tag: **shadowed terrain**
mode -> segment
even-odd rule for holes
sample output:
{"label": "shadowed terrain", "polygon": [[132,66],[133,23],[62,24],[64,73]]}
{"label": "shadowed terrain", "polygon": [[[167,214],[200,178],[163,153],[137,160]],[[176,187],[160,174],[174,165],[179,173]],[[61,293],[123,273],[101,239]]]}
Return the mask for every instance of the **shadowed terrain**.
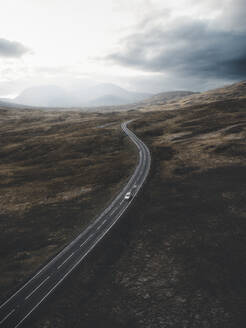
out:
{"label": "shadowed terrain", "polygon": [[1,295],[8,293],[13,289],[82,230],[107,203],[119,188],[121,183],[127,179],[135,165],[135,156],[120,130],[120,117],[112,115],[102,117],[97,114],[88,115],[77,113],[63,113],[51,112],[47,113],[37,110],[14,110],[0,109],[1,131],[0,146],[0,186],[1,194],[0,198],[1,254]]}
{"label": "shadowed terrain", "polygon": [[245,217],[246,213],[245,202],[246,171],[245,166],[246,147],[245,143],[246,129],[245,100],[232,100],[196,105],[183,110],[162,111],[140,114],[138,120],[131,124],[132,129],[148,144],[152,153],[152,168],[151,175],[140,196],[128,215],[96,254],[75,273],[73,283],[67,281],[65,285],[51,301],[52,305],[48,313],[40,312],[41,319],[35,327],[172,327],[244,327],[246,322],[244,309],[246,280],[245,279]]}
{"label": "shadowed terrain", "polygon": [[[189,106],[171,110],[157,105],[157,111],[142,112],[132,111],[124,115],[137,118],[129,127],[150,147],[152,158],[151,172],[148,180],[136,201],[112,232],[96,250],[49,300],[26,325],[39,328],[68,327],[108,327],[116,328],[155,327],[224,328],[245,327],[246,277],[245,227],[246,207],[246,170],[245,166],[246,148],[246,119],[245,82],[208,93],[190,96],[197,100]],[[99,188],[103,185],[112,192],[133,168],[136,158],[133,151],[126,151],[126,145],[114,124],[110,125],[111,120],[124,119],[123,114],[84,116],[78,113],[63,113],[71,122],[78,121],[84,129],[77,129],[72,133],[70,129],[74,124],[68,124],[66,132],[61,138],[64,142],[70,134],[83,133],[83,138],[74,138],[68,149],[81,144],[81,148],[86,148],[83,140],[99,134],[95,147],[98,153],[91,153],[94,165],[101,159],[113,157],[112,161],[117,168],[116,178],[106,183],[106,172],[102,181],[97,175],[98,169],[90,171],[90,183],[79,180],[80,186],[86,187],[99,185],[97,193],[87,192],[97,202],[106,200]],[[67,220],[60,220],[53,230],[51,220],[46,225],[40,225],[41,216],[32,225],[41,227],[39,233],[45,232],[45,236],[53,231],[60,236],[67,236],[76,230],[77,223],[82,226],[84,221],[80,218],[73,227],[67,225]],[[64,218],[64,213],[72,213],[76,218],[77,208],[61,199],[58,192],[56,211]],[[22,220],[12,219],[13,224],[8,236],[16,236],[15,224],[28,219],[29,210],[25,210]],[[114,139],[111,155],[99,152],[101,141],[109,147]],[[88,204],[77,199],[83,211],[88,211]],[[77,179],[63,192],[70,192],[74,183],[77,188]],[[19,175],[14,174],[11,179],[13,185]],[[14,209],[6,209],[6,214],[13,215]],[[16,121],[16,117],[12,117],[6,127]],[[102,127],[92,133],[92,126]],[[16,248],[12,246],[8,254],[13,254]],[[106,137],[105,127],[110,135],[110,141]],[[47,158],[38,165],[47,165]],[[49,210],[50,206],[48,202],[43,208]],[[22,132],[18,131],[17,135],[22,139]],[[77,163],[75,154],[71,162]],[[82,123],[86,116],[90,121]],[[13,143],[17,143],[16,139],[9,139]],[[5,150],[9,157],[12,152]],[[84,165],[85,171],[91,167]],[[21,128],[17,123],[15,130]],[[10,194],[15,191],[11,186]],[[9,265],[14,262],[10,258]],[[12,204],[18,204],[16,199]]]}

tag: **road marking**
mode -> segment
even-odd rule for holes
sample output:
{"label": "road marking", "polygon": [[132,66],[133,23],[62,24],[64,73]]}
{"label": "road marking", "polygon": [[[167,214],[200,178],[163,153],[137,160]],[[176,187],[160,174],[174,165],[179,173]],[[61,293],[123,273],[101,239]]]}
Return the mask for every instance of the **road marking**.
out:
{"label": "road marking", "polygon": [[107,220],[105,219],[97,228],[96,230],[98,231],[104,224]]}
{"label": "road marking", "polygon": [[88,227],[80,234],[69,244],[59,253],[52,259],[43,267],[29,280],[19,289],[13,294],[3,303],[0,305],[0,309],[2,308],[8,303],[19,293],[27,286],[36,278],[37,278],[39,274],[50,266],[51,264],[52,263],[58,260],[61,255],[67,251],[72,244],[75,244],[78,239],[90,229]]}
{"label": "road marking", "polygon": [[26,300],[32,296],[35,292],[35,291],[41,287],[50,277],[49,275],[48,277],[39,284],[26,298],[25,296],[25,300]]}
{"label": "road marking", "polygon": [[[82,257],[82,258],[77,261],[74,265],[52,288],[36,305],[32,308],[32,310],[27,313],[24,318],[20,319],[22,320],[13,328],[18,328],[23,322],[27,317],[29,317],[32,312],[46,299],[61,282],[74,270],[74,268],[78,266],[86,256],[97,244],[106,234],[118,220],[124,212],[127,207],[129,206],[133,199],[132,197],[132,200],[128,203],[127,204],[126,208],[123,208],[119,214],[117,218],[109,227],[96,241]],[[87,239],[90,239],[94,236],[92,235]],[[139,190],[142,185],[139,185],[138,190]]]}
{"label": "road marking", "polygon": [[[15,327],[15,328],[19,327],[26,318],[44,301],[61,282],[65,279],[84,258],[97,244],[106,234],[118,220],[122,215],[133,200],[135,196],[133,194],[133,198],[122,208],[108,228],[104,231],[100,235],[94,242],[91,246],[84,254],[69,270],[48,292],[27,314],[23,317]],[[124,130],[136,145],[139,148],[138,142],[143,148],[143,154],[146,150],[149,156],[148,148],[136,137],[134,133],[130,133],[124,122]],[[113,202],[113,204],[121,197],[130,185],[130,181],[132,181],[135,176],[139,175],[137,168],[131,178],[123,189],[123,190],[116,198]],[[141,188],[150,168],[151,158],[150,158],[147,166],[145,172],[144,177],[142,177],[142,181],[136,190],[136,195]],[[113,207],[111,202],[111,206],[106,209],[105,211]],[[91,235],[86,241],[87,241],[95,235]],[[117,208],[109,215],[111,216],[117,209]],[[74,241],[81,237],[81,233]],[[103,216],[102,215],[96,220],[97,223],[99,218]],[[9,298],[4,304],[10,300]],[[72,245],[69,243],[68,247]]]}
{"label": "road marking", "polygon": [[89,236],[80,246],[81,247],[90,240],[93,236],[93,234]]}
{"label": "road marking", "polygon": [[111,216],[115,213],[118,208],[117,206],[111,213],[110,216]]}
{"label": "road marking", "polygon": [[84,246],[83,245],[87,242],[88,239],[85,240],[87,241],[84,241],[81,245],[80,243],[80,248]]}
{"label": "road marking", "polygon": [[15,313],[15,309],[14,309],[4,317],[0,322],[0,324],[1,324],[11,316],[14,311]]}
{"label": "road marking", "polygon": [[72,252],[69,257],[65,259],[62,263],[63,264],[60,264],[57,268],[58,271],[69,259],[73,256],[74,252]]}
{"label": "road marking", "polygon": [[87,240],[88,242],[93,236],[93,234],[89,236]]}
{"label": "road marking", "polygon": [[124,197],[120,203],[120,206],[124,201]]}

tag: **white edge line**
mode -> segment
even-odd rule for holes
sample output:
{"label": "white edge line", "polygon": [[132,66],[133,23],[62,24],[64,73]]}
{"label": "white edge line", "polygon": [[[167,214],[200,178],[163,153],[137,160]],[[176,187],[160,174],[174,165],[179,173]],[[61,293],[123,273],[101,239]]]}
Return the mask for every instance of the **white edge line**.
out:
{"label": "white edge line", "polygon": [[[59,259],[64,252],[65,252],[80,238],[100,219],[103,215],[110,211],[113,206],[113,205],[125,192],[132,180],[135,176],[137,172],[138,168],[137,166],[132,176],[121,192],[119,193],[110,205],[110,206],[105,209],[101,215],[89,226],[70,243],[62,250],[52,259],[43,267],[29,280],[20,288],[13,294],[3,303],[0,305],[0,309],[2,308],[8,303],[19,293],[39,275],[39,274],[50,266],[50,264]],[[138,146],[135,140],[131,139],[134,143]],[[142,143],[140,139],[137,138],[134,133],[135,137]],[[114,212],[109,215],[111,216]],[[130,131],[128,128],[127,129]]]}
{"label": "white edge line", "polygon": [[[61,282],[73,271],[76,266],[80,264],[80,263],[85,257],[97,244],[105,235],[114,225],[125,211],[138,193],[144,182],[149,172],[150,168],[151,161],[151,157],[149,157],[150,161],[149,161],[145,176],[142,182],[138,187],[136,192],[132,199],[127,204],[125,208],[124,207],[115,220],[110,226],[96,241],[82,257],[78,262],[76,262],[74,266],[65,274],[61,280],[57,282],[51,290],[39,301],[36,305],[14,328],[18,328],[27,317],[46,299]],[[145,144],[141,142],[145,147],[144,147],[147,151],[150,156],[150,153]],[[87,240],[87,241],[92,238],[92,234]],[[132,180],[131,178],[126,186],[128,186],[131,180]],[[135,170],[133,175],[132,178],[135,174]],[[10,299],[5,302],[6,304]],[[137,138],[136,136],[137,140],[141,140]],[[4,304],[0,307],[1,308]]]}
{"label": "white edge line", "polygon": [[0,322],[1,325],[4,321],[5,321],[11,316],[14,311],[15,313],[15,309],[14,309],[6,315]]}
{"label": "white edge line", "polygon": [[148,165],[148,169],[146,172],[145,178],[144,179],[141,185],[139,185],[139,186],[136,193],[133,197],[130,202],[127,203],[126,207],[122,209],[122,210],[119,214],[115,220],[110,226],[96,241],[89,249],[81,258],[78,262],[76,262],[72,268],[63,276],[61,280],[59,280],[47,294],[40,300],[32,310],[27,313],[27,315],[13,328],[18,328],[26,318],[30,316],[30,315],[55,289],[75,268],[76,267],[79,265],[86,256],[98,243],[105,235],[116,223],[121,216],[125,211],[131,203],[139,191],[142,186],[145,179],[146,178],[150,168],[150,165]]}
{"label": "white edge line", "polygon": [[130,202],[129,202],[127,206],[121,212],[117,218],[110,226],[95,242],[81,258],[74,265],[62,278],[62,279],[58,281],[46,295],[38,302],[32,310],[27,313],[27,315],[13,328],[18,328],[27,317],[29,317],[32,312],[46,299],[67,276],[78,266],[87,255],[98,243],[105,235],[114,225],[118,220],[128,206],[129,206]]}

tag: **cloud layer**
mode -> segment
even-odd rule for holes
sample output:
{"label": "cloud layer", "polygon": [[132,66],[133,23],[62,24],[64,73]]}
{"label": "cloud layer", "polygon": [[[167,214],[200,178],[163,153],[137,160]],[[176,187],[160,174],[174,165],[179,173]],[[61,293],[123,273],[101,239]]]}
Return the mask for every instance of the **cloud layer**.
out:
{"label": "cloud layer", "polygon": [[0,57],[14,58],[18,58],[25,54],[29,52],[29,49],[22,44],[18,42],[12,41],[10,41],[6,39],[0,38]]}
{"label": "cloud layer", "polygon": [[241,0],[235,2],[236,10],[230,6],[231,2],[227,0],[226,12],[221,12],[216,19],[199,19],[183,17],[172,19],[163,16],[162,20],[158,17],[150,17],[145,20],[146,24],[141,24],[141,29],[129,35],[121,41],[121,45],[119,49],[106,57],[109,61],[125,67],[129,67],[136,68],[142,71],[155,72],[163,72],[173,77],[174,73],[178,77],[190,79],[194,78],[207,79],[238,80],[246,78],[246,26],[245,22],[246,8],[246,4]]}
{"label": "cloud layer", "polygon": [[[61,86],[77,87],[85,79],[101,82],[114,83],[132,91],[145,92],[157,92],[181,89],[200,91],[246,79],[246,0],[116,0],[83,0],[56,0],[52,1],[34,0],[12,0],[6,2],[4,9],[0,14],[2,40],[0,37],[0,95],[10,95],[18,93],[27,87],[49,84]],[[31,52],[27,49],[26,44],[32,49],[31,56],[25,55]],[[9,40],[19,40],[13,43]],[[32,30],[29,26],[36,26]]]}

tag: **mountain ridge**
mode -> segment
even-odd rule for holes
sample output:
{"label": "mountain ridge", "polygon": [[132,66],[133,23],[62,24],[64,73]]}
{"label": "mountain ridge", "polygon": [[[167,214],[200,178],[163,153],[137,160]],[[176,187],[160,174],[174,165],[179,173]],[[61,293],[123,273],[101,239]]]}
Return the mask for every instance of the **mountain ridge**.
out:
{"label": "mountain ridge", "polygon": [[[28,88],[23,91],[16,97],[14,99],[8,100],[7,103],[13,103],[30,106],[41,107],[60,107],[64,108],[77,107],[92,107],[101,106],[124,105],[141,101],[153,95],[149,93],[142,93],[129,91],[113,84],[102,83],[97,85],[86,88],[68,90],[64,88],[54,85],[44,85]],[[3,102],[6,102],[5,98]]]}

